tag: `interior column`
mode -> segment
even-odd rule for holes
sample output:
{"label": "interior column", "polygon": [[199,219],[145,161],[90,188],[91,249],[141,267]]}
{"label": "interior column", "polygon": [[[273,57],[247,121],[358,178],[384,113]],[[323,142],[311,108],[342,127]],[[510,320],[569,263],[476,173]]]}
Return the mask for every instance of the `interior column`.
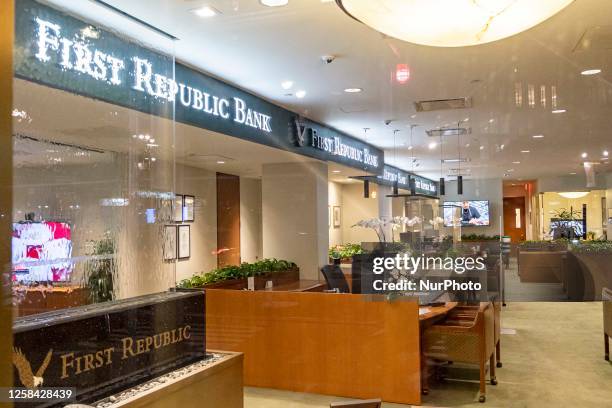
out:
{"label": "interior column", "polygon": [[264,258],[285,259],[294,262],[300,267],[300,279],[319,279],[319,268],[327,263],[329,235],[328,226],[328,187],[327,164],[320,162],[265,164],[262,169],[262,208],[263,254]]}
{"label": "interior column", "polygon": [[[5,237],[12,237],[11,223],[12,217],[12,101],[13,68],[12,61],[13,45],[14,1],[6,1],[0,8],[0,88],[2,92],[0,96],[0,150],[0,234]],[[10,285],[5,283],[11,282],[7,275],[11,269],[11,242],[9,238],[0,245],[0,382],[0,387],[9,387],[13,385],[13,367],[11,363],[12,333],[12,307]],[[13,406],[8,403],[2,406]]]}

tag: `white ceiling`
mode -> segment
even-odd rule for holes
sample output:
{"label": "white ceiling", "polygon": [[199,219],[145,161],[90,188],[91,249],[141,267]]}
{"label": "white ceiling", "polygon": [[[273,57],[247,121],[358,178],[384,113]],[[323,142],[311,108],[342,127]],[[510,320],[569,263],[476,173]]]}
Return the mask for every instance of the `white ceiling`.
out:
{"label": "white ceiling", "polygon": [[[582,171],[581,152],[587,152],[589,159],[600,161],[603,149],[612,150],[612,83],[612,0],[577,0],[556,16],[528,31],[507,39],[474,47],[438,48],[415,45],[388,38],[346,16],[334,3],[317,0],[290,0],[288,6],[276,8],[264,7],[256,0],[106,0],[112,5],[176,36],[178,40],[171,45],[120,17],[99,11],[93,3],[85,1],[51,0],[142,40],[166,49],[174,48],[178,59],[272,101],[358,137],[363,137],[363,127],[371,128],[367,140],[387,150],[387,163],[434,178],[441,175],[440,157],[457,157],[461,145],[461,157],[470,157],[470,163],[460,165],[463,171],[468,167],[473,177],[533,178]],[[441,148],[429,149],[425,129],[452,125],[465,118],[473,134],[462,137],[459,145],[456,137],[448,138]],[[418,100],[466,97],[473,97],[473,109],[416,113],[413,103]],[[397,63],[409,64],[412,79],[402,86],[392,80]],[[279,84],[285,80],[295,81],[294,91],[303,88],[308,94],[302,99],[287,95]],[[189,11],[206,4],[214,7],[222,13],[206,20]],[[554,85],[557,95],[557,106],[568,112],[554,115],[551,111],[551,89]],[[407,149],[410,124],[416,124],[412,152]],[[588,77],[580,75],[581,70],[590,68],[602,69],[602,74]],[[515,87],[518,82],[522,90],[523,106],[515,105]],[[534,107],[528,107],[528,86],[533,85],[536,98]],[[332,64],[324,64],[319,57],[329,53],[338,56]],[[360,94],[347,94],[342,91],[348,87],[364,88]],[[546,107],[540,104],[540,86],[546,88]],[[445,164],[441,174],[448,175],[457,164]],[[612,170],[609,164],[600,164],[595,168],[599,172]],[[393,129],[401,130],[397,135],[394,151]],[[535,134],[545,135],[543,139],[532,139]]]}

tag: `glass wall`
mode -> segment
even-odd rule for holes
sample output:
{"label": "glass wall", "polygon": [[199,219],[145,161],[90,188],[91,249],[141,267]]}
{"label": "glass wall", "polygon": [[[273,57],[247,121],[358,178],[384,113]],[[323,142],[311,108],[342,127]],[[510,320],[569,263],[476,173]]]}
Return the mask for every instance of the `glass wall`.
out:
{"label": "glass wall", "polygon": [[[78,7],[65,13],[31,1],[18,1],[17,6],[17,47],[15,54],[13,154],[14,172],[13,234],[12,243],[14,316],[21,316],[165,291],[175,283],[175,261],[164,261],[164,224],[173,223],[175,172],[175,132],[173,103],[154,97],[139,99],[138,109],[124,107],[133,75],[125,63],[145,45],[135,43],[127,36],[130,31],[144,32],[155,47],[156,71],[170,80],[174,77],[174,39],[100,5],[90,4],[84,15],[79,15]],[[105,21],[126,27],[125,33],[109,32],[104,25]]]}

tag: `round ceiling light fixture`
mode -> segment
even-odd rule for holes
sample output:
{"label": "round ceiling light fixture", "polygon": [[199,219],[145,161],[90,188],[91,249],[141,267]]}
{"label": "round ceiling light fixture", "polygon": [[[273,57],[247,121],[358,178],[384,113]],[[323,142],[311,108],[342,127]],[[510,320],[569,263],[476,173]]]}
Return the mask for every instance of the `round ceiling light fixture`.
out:
{"label": "round ceiling light fixture", "polygon": [[559,192],[558,194],[565,198],[571,199],[575,199],[584,197],[590,193],[588,192]]}
{"label": "round ceiling light fixture", "polygon": [[553,16],[573,2],[573,0],[399,0],[335,0],[339,7],[349,16],[386,35],[415,44],[442,47],[456,47],[477,45],[492,42],[515,35],[531,28]]}

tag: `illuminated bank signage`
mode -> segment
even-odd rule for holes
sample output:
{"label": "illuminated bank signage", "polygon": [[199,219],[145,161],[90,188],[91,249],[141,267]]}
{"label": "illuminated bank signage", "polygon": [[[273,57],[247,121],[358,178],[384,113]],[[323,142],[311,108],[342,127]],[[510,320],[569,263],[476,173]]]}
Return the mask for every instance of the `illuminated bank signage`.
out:
{"label": "illuminated bank signage", "polygon": [[382,150],[320,123],[308,120],[308,142],[301,145],[295,141],[291,129],[295,128],[295,113],[266,101],[250,93],[175,61],[173,57],[146,47],[113,31],[97,27],[90,23],[33,0],[16,1],[16,23],[14,65],[16,77],[75,94],[100,100],[148,114],[166,118],[181,123],[322,160],[335,162],[381,175],[385,156]]}
{"label": "illuminated bank signage", "polygon": [[410,180],[413,179],[415,186],[415,194],[434,197],[438,196],[438,188],[436,182],[421,176],[411,173],[390,165],[384,164],[383,173],[377,177],[377,181],[379,184],[383,184],[391,186],[397,182],[398,189],[410,190]]}
{"label": "illuminated bank signage", "polygon": [[271,116],[251,109],[243,99],[235,96],[231,98],[216,95],[209,91],[172,78],[156,70],[152,62],[146,58],[136,55],[129,57],[114,56],[111,51],[98,48],[94,42],[84,40],[84,36],[73,36],[69,38],[64,35],[60,24],[36,17],[35,57],[43,64],[55,64],[60,66],[62,70],[72,71],[86,75],[94,80],[103,82],[110,86],[121,86],[127,77],[129,81],[128,86],[135,90],[161,100],[180,103],[181,107],[230,121],[271,133]]}

